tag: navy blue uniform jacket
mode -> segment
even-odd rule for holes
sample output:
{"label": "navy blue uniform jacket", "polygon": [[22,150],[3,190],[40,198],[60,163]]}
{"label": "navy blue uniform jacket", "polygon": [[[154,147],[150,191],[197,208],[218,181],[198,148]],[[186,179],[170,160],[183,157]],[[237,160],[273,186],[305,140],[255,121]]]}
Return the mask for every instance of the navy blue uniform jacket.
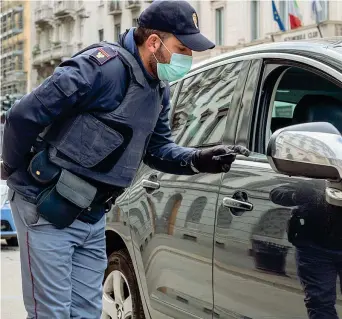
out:
{"label": "navy blue uniform jacket", "polygon": [[[94,107],[98,110],[109,111],[117,108],[124,96],[129,82],[128,71],[118,56],[101,65],[89,58],[89,54],[85,52],[60,64],[55,70],[53,74],[38,87],[15,103],[7,113],[4,131],[3,148],[3,161],[18,172],[8,179],[8,185],[24,196],[29,200],[35,201],[42,188],[34,184],[32,179],[26,173],[27,165],[26,157],[39,134],[56,119],[67,114],[71,110],[77,108],[83,112],[87,111],[91,112]],[[181,147],[175,144],[171,139],[171,133],[169,119],[170,103],[169,105],[170,91],[168,84],[164,94],[161,113],[148,146],[144,162],[155,169],[168,173],[186,175],[194,174],[190,164],[194,149]],[[146,78],[150,82],[156,81],[144,68],[133,37],[134,29],[130,29],[121,44],[132,53],[142,67]]]}

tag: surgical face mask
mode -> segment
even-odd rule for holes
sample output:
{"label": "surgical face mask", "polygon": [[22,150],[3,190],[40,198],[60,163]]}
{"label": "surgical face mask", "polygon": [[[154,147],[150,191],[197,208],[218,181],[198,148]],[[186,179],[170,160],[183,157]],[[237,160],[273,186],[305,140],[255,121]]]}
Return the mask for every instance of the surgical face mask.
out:
{"label": "surgical face mask", "polygon": [[153,54],[157,62],[157,72],[159,80],[172,82],[180,79],[186,75],[190,71],[192,64],[192,57],[183,54],[171,53],[167,47],[166,47],[162,41],[161,42],[166,49],[171,55],[170,63],[160,63],[157,59],[155,55]]}

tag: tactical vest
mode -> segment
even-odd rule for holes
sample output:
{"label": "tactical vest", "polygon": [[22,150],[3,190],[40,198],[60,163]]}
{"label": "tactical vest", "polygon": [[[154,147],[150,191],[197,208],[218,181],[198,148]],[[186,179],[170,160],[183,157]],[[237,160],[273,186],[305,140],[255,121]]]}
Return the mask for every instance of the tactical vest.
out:
{"label": "tactical vest", "polygon": [[148,143],[156,125],[161,109],[162,97],[165,84],[161,82],[153,88],[147,81],[140,66],[132,54],[120,46],[106,44],[118,52],[118,56],[130,71],[130,80],[126,94],[120,105],[115,110],[108,112],[95,112],[78,114],[60,123],[53,124],[43,138],[49,145],[49,158],[55,164],[80,176],[113,186],[126,187],[130,185],[145,154]]}

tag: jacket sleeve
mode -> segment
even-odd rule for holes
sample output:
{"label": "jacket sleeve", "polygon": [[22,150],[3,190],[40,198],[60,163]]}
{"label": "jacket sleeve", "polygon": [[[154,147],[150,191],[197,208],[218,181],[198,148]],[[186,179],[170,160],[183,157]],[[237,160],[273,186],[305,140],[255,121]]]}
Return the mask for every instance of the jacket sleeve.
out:
{"label": "jacket sleeve", "polygon": [[49,77],[38,87],[15,103],[7,113],[4,129],[2,157],[4,163],[14,170],[25,163],[24,159],[30,151],[32,146],[40,133],[55,120],[62,115],[67,115],[69,111],[76,107],[85,99],[89,96],[95,94],[99,88],[102,76],[100,66],[91,60],[88,55],[79,55],[60,64],[55,70],[53,74]]}
{"label": "jacket sleeve", "polygon": [[169,100],[170,92],[168,86],[165,90],[163,101],[163,108],[158,120],[155,128],[148,145],[144,159],[144,163],[154,169],[167,173],[181,175],[192,175],[196,173],[191,167],[192,156],[197,149],[182,147],[174,143],[171,138],[171,132],[169,120],[170,105]]}

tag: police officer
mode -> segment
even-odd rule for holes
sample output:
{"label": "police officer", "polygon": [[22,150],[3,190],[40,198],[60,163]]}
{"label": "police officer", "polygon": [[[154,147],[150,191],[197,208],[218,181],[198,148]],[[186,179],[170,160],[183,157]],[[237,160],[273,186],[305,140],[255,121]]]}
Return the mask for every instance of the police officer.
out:
{"label": "police officer", "polygon": [[221,146],[200,150],[178,146],[172,141],[168,116],[170,108],[169,99],[170,92],[168,82],[182,78],[191,69],[192,51],[202,51],[213,48],[214,44],[200,33],[196,11],[185,1],[155,1],[140,15],[138,27],[129,30],[121,36],[120,41],[114,44],[102,43],[86,48],[58,66],[52,75],[37,88],[16,102],[7,114],[4,135],[2,177],[7,179],[10,189],[9,196],[19,238],[24,302],[29,318],[93,318],[99,318],[101,314],[102,282],[107,263],[105,240],[105,212],[116,198],[131,182],[141,161],[154,168],[167,173],[192,175],[201,172],[216,173],[227,172],[237,153],[248,156],[248,150],[239,146]]}

